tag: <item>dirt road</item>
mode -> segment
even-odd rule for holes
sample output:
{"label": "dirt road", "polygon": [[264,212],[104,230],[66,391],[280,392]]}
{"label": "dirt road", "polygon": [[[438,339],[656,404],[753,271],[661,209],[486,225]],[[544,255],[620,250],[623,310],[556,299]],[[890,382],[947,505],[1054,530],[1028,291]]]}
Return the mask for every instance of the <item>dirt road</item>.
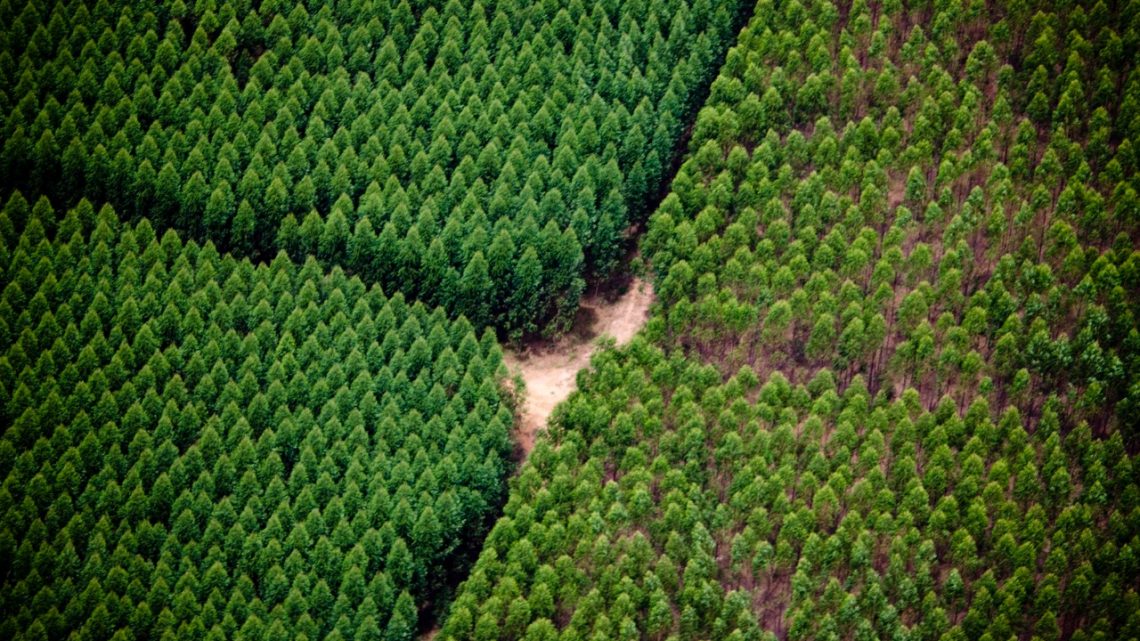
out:
{"label": "dirt road", "polygon": [[536,433],[545,427],[548,418],[557,404],[568,397],[575,387],[577,372],[588,365],[590,357],[597,348],[597,339],[603,336],[612,337],[619,346],[628,342],[645,323],[653,297],[651,284],[635,278],[624,295],[612,302],[596,299],[583,300],[579,325],[574,332],[552,344],[530,346],[522,354],[509,350],[505,353],[505,362],[512,374],[520,374],[526,385],[525,396],[516,437],[525,457],[532,450]]}

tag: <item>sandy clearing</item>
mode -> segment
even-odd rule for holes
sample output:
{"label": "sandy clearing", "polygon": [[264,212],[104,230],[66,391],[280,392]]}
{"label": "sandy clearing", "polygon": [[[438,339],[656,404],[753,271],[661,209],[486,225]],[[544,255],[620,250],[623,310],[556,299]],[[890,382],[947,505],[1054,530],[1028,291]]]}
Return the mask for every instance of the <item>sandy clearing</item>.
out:
{"label": "sandy clearing", "polygon": [[590,357],[598,347],[598,338],[605,336],[612,337],[619,346],[627,343],[645,323],[654,298],[651,284],[635,277],[625,294],[611,302],[594,297],[584,299],[579,314],[579,328],[554,343],[530,345],[520,353],[507,349],[504,360],[512,375],[521,375],[526,387],[516,438],[524,457],[531,451],[537,432],[546,426],[547,420],[558,403],[566,399],[575,388],[577,371],[588,366]]}

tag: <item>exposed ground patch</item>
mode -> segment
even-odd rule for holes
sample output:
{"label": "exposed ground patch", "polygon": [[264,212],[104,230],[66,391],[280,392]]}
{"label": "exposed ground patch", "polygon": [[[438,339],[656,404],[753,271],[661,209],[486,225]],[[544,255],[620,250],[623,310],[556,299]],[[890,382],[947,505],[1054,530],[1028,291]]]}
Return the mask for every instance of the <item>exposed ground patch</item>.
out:
{"label": "exposed ground patch", "polygon": [[555,341],[529,344],[520,352],[508,349],[504,360],[512,375],[520,375],[525,384],[525,391],[516,438],[524,458],[532,450],[537,433],[543,428],[556,405],[566,399],[575,388],[577,372],[588,365],[590,357],[598,347],[598,338],[612,337],[619,346],[628,342],[647,320],[649,308],[654,299],[651,283],[635,277],[624,294],[611,302],[600,297],[589,297],[582,302],[573,331]]}

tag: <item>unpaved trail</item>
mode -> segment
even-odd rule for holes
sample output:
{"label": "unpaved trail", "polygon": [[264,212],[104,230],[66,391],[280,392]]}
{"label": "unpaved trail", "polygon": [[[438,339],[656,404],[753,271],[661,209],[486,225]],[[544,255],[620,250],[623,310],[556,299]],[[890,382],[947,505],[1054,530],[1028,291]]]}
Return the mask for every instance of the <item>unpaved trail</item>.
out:
{"label": "unpaved trail", "polygon": [[531,345],[521,353],[506,349],[504,360],[512,375],[519,374],[525,383],[525,394],[516,436],[524,457],[532,450],[537,432],[545,427],[547,420],[557,404],[566,399],[575,388],[577,371],[588,366],[590,357],[598,347],[598,338],[605,336],[612,337],[618,345],[626,344],[644,324],[654,298],[651,284],[635,277],[625,294],[611,303],[597,298],[583,299],[574,331],[554,343]]}

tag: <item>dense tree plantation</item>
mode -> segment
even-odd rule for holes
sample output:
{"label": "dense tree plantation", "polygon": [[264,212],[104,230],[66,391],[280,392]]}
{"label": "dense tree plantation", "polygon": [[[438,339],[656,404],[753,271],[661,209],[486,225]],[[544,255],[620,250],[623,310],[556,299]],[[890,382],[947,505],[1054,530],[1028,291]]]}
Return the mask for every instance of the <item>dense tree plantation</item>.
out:
{"label": "dense tree plantation", "polygon": [[[1140,50],[1140,4],[1121,12],[1136,24],[1116,24],[1104,3],[1051,14],[1010,6],[999,22],[987,13],[950,8],[933,13],[929,34],[921,12],[888,7],[847,16],[833,56],[815,29],[800,26],[802,10],[825,32],[838,17],[822,2],[812,15],[792,4],[769,25],[754,25],[728,59],[695,126],[693,152],[674,181],[673,191],[653,217],[643,247],[660,276],[657,291],[669,309],[651,332],[727,366],[752,363],[805,383],[821,368],[832,369],[840,385],[864,373],[872,390],[916,388],[928,409],[947,395],[962,406],[981,395],[996,409],[1012,405],[1029,418],[1039,417],[1047,393],[1061,393],[1073,423],[1084,419],[1102,436],[1120,420],[1133,436],[1140,426],[1140,335],[1136,330],[1140,287],[1140,196],[1132,138],[1140,139],[1140,76],[1133,69]],[[1006,61],[1023,55],[1016,70]]]}
{"label": "dense tree plantation", "polygon": [[[445,641],[981,641],[1140,640],[1140,0],[624,0],[27,2],[0,1],[0,600],[0,639],[89,641],[409,641],[429,631]],[[512,440],[526,389],[511,382],[500,339],[519,347],[569,331],[585,290],[646,267],[658,302],[629,346],[600,348],[529,454]]]}
{"label": "dense tree plantation", "polygon": [[467,320],[449,321],[443,311],[384,294],[337,268],[325,273],[312,258],[297,266],[282,253],[268,265],[221,256],[211,243],[184,242],[172,229],[159,236],[148,220],[122,225],[108,206],[97,211],[85,200],[64,214],[42,198],[32,206],[17,192],[4,207],[0,268],[6,284],[0,297],[0,400],[5,428],[0,444],[0,613],[0,637],[7,639],[410,639],[417,628],[420,606],[442,601],[502,504],[510,465],[512,411],[497,382],[502,353],[489,329],[480,340]]}
{"label": "dense tree plantation", "polygon": [[856,640],[985,641],[1140,638],[1140,472],[1135,455],[1140,424],[1140,251],[1136,140],[1140,139],[1140,7],[1134,2],[850,2],[761,0],[720,72],[694,126],[689,154],[648,226],[641,252],[656,274],[657,307],[643,334],[631,346],[598,354],[511,485],[510,498],[442,628],[447,639]]}
{"label": "dense tree plantation", "polygon": [[700,102],[738,23],[740,3],[706,0],[502,1],[360,0],[333,3],[271,1],[140,3],[75,0],[49,3],[0,1],[0,182],[70,205],[82,197],[111,204],[129,221],[147,217],[161,229],[173,227],[196,239],[211,239],[220,250],[270,261],[281,249],[300,262],[309,254],[395,292],[466,316],[477,327],[493,325],[514,338],[567,327],[586,283],[609,275],[622,253],[627,226],[643,221],[671,166],[688,116]]}

